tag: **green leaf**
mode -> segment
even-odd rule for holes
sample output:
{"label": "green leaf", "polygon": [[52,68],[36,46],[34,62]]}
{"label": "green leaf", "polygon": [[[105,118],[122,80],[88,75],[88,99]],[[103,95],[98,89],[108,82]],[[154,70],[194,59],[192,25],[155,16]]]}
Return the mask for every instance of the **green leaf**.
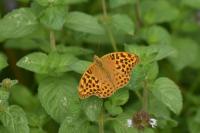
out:
{"label": "green leaf", "polygon": [[88,122],[85,118],[81,118],[74,120],[67,118],[62,122],[62,123],[59,129],[59,132],[57,133],[66,133],[67,130],[67,133],[88,133],[88,132],[90,125],[89,120]]}
{"label": "green leaf", "polygon": [[200,124],[200,107],[197,111],[196,116],[195,114],[194,120]]}
{"label": "green leaf", "polygon": [[65,22],[66,15],[67,11],[67,8],[64,6],[50,6],[41,13],[40,20],[41,23],[48,28],[55,30],[61,30]]}
{"label": "green leaf", "polygon": [[164,77],[160,77],[162,78],[159,78],[155,81],[152,89],[151,90],[154,96],[164,104],[172,111],[176,114],[179,114],[182,109],[183,104],[182,100],[182,96],[178,86],[172,81],[169,79]]}
{"label": "green leaf", "polygon": [[140,34],[142,35],[140,36],[150,44],[164,44],[168,45],[171,44],[171,37],[167,31],[165,31],[167,30],[159,26],[152,26],[150,27],[144,28],[142,29]]}
{"label": "green leaf", "polygon": [[9,132],[4,126],[0,125],[0,132],[3,133],[9,133]]}
{"label": "green leaf", "polygon": [[0,88],[0,111],[4,110],[7,106],[8,107],[9,104],[8,101],[10,94],[9,92],[2,90],[2,88]]}
{"label": "green leaf", "polygon": [[101,110],[102,110],[103,102],[102,100],[96,97],[91,97],[89,98],[88,98],[82,101],[81,104],[84,111],[86,115],[90,121],[98,121]]}
{"label": "green leaf", "polygon": [[77,83],[75,79],[69,76],[62,76],[64,77],[51,78],[47,78],[42,82],[40,82],[38,90],[38,95],[41,103],[44,108],[49,115],[55,120],[60,123],[67,117],[70,117],[74,119],[78,117],[80,112],[80,105],[79,98],[77,92]]}
{"label": "green leaf", "polygon": [[132,119],[132,115],[127,114],[123,113],[121,114],[114,119],[111,124],[111,125],[113,128],[115,132],[116,133],[138,133],[138,130],[135,128],[131,126],[130,128],[127,121]]}
{"label": "green leaf", "polygon": [[[165,118],[170,117],[170,113],[168,109],[165,105],[164,103],[163,103],[159,100],[153,95],[151,94],[149,97],[149,104],[148,109],[149,113],[153,115],[157,118]],[[155,107],[156,105],[156,109]]]}
{"label": "green leaf", "polygon": [[94,52],[90,49],[82,48],[83,47],[71,46],[59,45],[56,47],[58,52],[70,54],[78,56],[81,55],[91,54]]}
{"label": "green leaf", "polygon": [[49,117],[46,113],[42,107],[38,108],[34,110],[31,110],[33,111],[27,113],[27,116],[29,124],[30,127],[34,127],[41,128],[48,122],[50,118]]}
{"label": "green leaf", "polygon": [[80,12],[72,12],[68,14],[66,20],[65,26],[70,29],[73,30],[80,32],[92,34],[97,35],[101,35],[105,33],[104,29],[102,27],[98,22],[97,18],[94,17],[84,13]]}
{"label": "green leaf", "polygon": [[156,78],[158,74],[159,70],[157,62],[153,62],[148,64],[143,65],[139,65],[135,67],[131,76],[131,80],[129,85],[131,90],[133,90],[134,91],[139,89],[143,87],[144,85],[144,80],[148,80],[146,81],[151,82],[156,79]]}
{"label": "green leaf", "polygon": [[0,40],[2,40],[10,38],[17,38],[25,36],[28,34],[32,33],[37,27],[38,22],[37,21],[35,16],[31,11],[30,9],[26,8],[22,8],[14,10],[13,11],[9,13],[2,19],[0,19]]}
{"label": "green leaf", "polygon": [[39,4],[43,6],[52,5],[62,5],[71,4],[75,4],[88,1],[89,0],[36,0],[38,3]]}
{"label": "green leaf", "polygon": [[9,132],[14,133],[28,133],[29,131],[28,123],[25,113],[19,106],[13,105],[11,106],[9,106],[4,112],[0,112],[0,119],[4,126],[5,127],[6,127]]}
{"label": "green leaf", "polygon": [[[11,98],[13,102],[21,106],[25,109],[30,111],[36,108],[39,104],[39,102],[37,98],[33,96],[29,90],[29,89],[22,85],[18,85],[20,84],[16,85],[12,87],[10,92],[11,94]],[[27,100],[24,100],[25,99]]]}
{"label": "green leaf", "polygon": [[170,56],[169,61],[170,59],[170,61],[174,66],[176,70],[182,70],[184,67],[194,65],[192,64],[197,62],[196,61],[200,59],[198,58],[199,52],[199,48],[198,44],[194,40],[187,38],[174,38],[173,41],[173,45],[172,45],[176,50],[176,55]]}
{"label": "green leaf", "polygon": [[109,96],[109,101],[111,101],[112,105],[116,106],[121,105],[123,105],[128,101],[129,97],[129,91],[127,89],[123,88],[121,89],[120,89],[114,93],[110,98]]}
{"label": "green leaf", "polygon": [[147,1],[142,1],[141,4],[141,15],[145,23],[149,24],[160,23],[166,22],[170,22],[174,20],[178,17],[179,14],[179,10],[177,9],[168,2],[169,1],[163,0],[149,0]]}
{"label": "green leaf", "polygon": [[111,101],[106,101],[104,104],[105,109],[109,112],[108,113],[114,116],[122,113],[123,111],[122,107],[120,106],[118,106],[112,105]]}
{"label": "green leaf", "polygon": [[198,9],[200,8],[200,1],[198,0],[182,0],[182,2],[181,0],[182,4],[189,6],[193,8]]}
{"label": "green leaf", "polygon": [[134,24],[129,16],[128,16],[124,14],[116,14],[112,16],[111,17],[111,25],[114,32],[114,34],[116,30],[116,33],[123,34],[134,35]]}
{"label": "green leaf", "polygon": [[30,133],[48,133],[45,131],[41,128],[30,128]]}
{"label": "green leaf", "polygon": [[25,56],[17,62],[17,66],[18,66],[27,70],[41,74],[51,74],[51,75],[63,72],[71,71],[70,66],[77,61],[77,58],[68,54],[60,54],[53,52],[48,55],[44,54],[46,53],[39,52],[35,52],[30,54],[26,56]]}
{"label": "green leaf", "polygon": [[125,50],[129,52],[134,53],[138,55],[140,59],[140,63],[144,64],[148,64],[152,62],[152,61],[156,61],[161,60],[167,57],[175,54],[176,53],[176,49],[170,45],[164,44],[157,45],[143,46],[139,46],[131,44],[129,45],[125,45]]}
{"label": "green leaf", "polygon": [[32,39],[28,38],[25,38],[21,39],[23,38],[19,38],[17,39],[13,39],[6,41],[6,42],[4,46],[6,48],[18,49],[25,50],[36,49],[40,48],[40,46],[41,44],[36,41],[35,41]]}
{"label": "green leaf", "polygon": [[109,4],[111,8],[116,8],[124,5],[133,4],[135,3],[135,0],[109,0]]}
{"label": "green leaf", "polygon": [[190,133],[198,133],[200,129],[200,123],[197,122],[193,119],[195,118],[188,118],[187,120],[188,126]]}
{"label": "green leaf", "polygon": [[80,74],[83,74],[89,66],[91,63],[92,62],[82,60],[78,60],[76,63],[72,64],[70,68],[74,71]]}
{"label": "green leaf", "polygon": [[6,56],[2,53],[0,53],[0,70],[1,70],[6,67],[8,66],[7,60]]}
{"label": "green leaf", "polygon": [[196,108],[198,109],[194,108],[196,109],[196,113],[195,116],[189,117],[187,118],[187,122],[189,129],[190,133],[195,133],[199,131],[200,129],[200,108]]}
{"label": "green leaf", "polygon": [[164,103],[163,103],[157,99],[151,94],[149,97],[149,101],[148,112],[152,115],[156,117],[158,124],[157,122],[158,126],[158,127],[162,128],[175,127],[177,126],[177,122],[170,117],[170,112],[167,107],[166,107]]}

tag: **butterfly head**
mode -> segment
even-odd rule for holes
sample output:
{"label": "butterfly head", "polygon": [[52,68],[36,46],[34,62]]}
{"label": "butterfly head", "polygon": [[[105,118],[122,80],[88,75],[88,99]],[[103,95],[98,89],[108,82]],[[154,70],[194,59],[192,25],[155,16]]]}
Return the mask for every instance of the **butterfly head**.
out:
{"label": "butterfly head", "polygon": [[101,59],[96,55],[94,55],[94,60],[95,64],[96,64],[101,67],[103,66]]}

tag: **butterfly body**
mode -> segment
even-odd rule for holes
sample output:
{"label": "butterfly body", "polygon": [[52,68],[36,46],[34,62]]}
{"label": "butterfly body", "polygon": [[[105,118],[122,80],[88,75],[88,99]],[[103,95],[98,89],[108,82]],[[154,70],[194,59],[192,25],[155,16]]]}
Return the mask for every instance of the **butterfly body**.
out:
{"label": "butterfly body", "polygon": [[130,54],[126,52],[116,52],[108,54],[107,54],[100,58],[98,56],[94,56],[94,63],[92,63],[83,75],[80,81],[79,86],[79,94],[80,98],[86,98],[90,96],[95,95],[101,98],[103,98],[110,97],[114,92],[120,88],[121,88],[127,84],[130,79],[131,71],[134,66],[138,63],[138,56],[134,54]]}

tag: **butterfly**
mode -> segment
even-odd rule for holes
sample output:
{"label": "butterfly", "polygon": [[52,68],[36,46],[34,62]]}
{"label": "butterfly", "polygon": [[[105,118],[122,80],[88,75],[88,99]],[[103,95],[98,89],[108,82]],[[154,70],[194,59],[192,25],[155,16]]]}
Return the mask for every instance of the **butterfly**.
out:
{"label": "butterfly", "polygon": [[98,56],[94,56],[94,61],[87,69],[83,75],[80,80],[78,89],[79,97],[82,99],[87,98],[93,95],[97,96],[100,98],[106,98],[111,96],[114,92],[120,88],[124,87],[129,81],[131,76],[131,72],[133,68],[139,61],[139,57],[135,54],[131,54],[127,52],[114,52],[105,55],[100,58]]}

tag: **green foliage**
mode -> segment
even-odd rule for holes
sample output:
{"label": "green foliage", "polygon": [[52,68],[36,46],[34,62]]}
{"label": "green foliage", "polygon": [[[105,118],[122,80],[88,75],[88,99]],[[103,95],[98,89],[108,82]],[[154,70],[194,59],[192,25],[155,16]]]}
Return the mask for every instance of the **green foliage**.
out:
{"label": "green foliage", "polygon": [[166,105],[169,109],[173,111],[174,113],[179,114],[182,108],[182,97],[179,89],[177,85],[167,78],[163,77],[159,78],[158,78],[153,85],[152,90],[151,90],[154,96]]}
{"label": "green foliage", "polygon": [[171,5],[173,4],[171,4],[165,0],[150,0],[146,1],[143,1],[141,4],[142,17],[144,21],[148,24],[152,24],[165,22],[169,22],[175,20],[176,18],[179,14],[179,10],[173,6]]}
{"label": "green foliage", "polygon": [[104,29],[101,26],[98,22],[97,18],[94,17],[90,15],[80,12],[70,12],[66,17],[66,21],[65,26],[70,29],[73,30],[80,32],[91,34],[101,35],[105,33]]}
{"label": "green foliage", "polygon": [[2,112],[0,114],[0,118],[2,122],[4,127],[6,127],[6,128],[8,131],[13,133],[24,132],[24,133],[29,132],[28,121],[26,117],[25,113],[21,107],[15,105],[11,105]]}
{"label": "green foliage", "polygon": [[[199,132],[200,128],[200,100],[199,96],[200,78],[200,40],[199,36],[200,32],[200,18],[199,14],[200,4],[200,0],[108,0],[93,1],[85,0],[17,0],[16,3],[7,2],[12,5],[18,4],[18,8],[8,12],[9,8],[5,3],[0,1],[0,75],[2,81],[0,84],[0,132],[5,133],[92,133],[98,132],[102,133],[102,129],[106,133],[137,133],[141,132],[136,127],[136,123],[128,123],[133,119],[135,114],[141,110],[145,111],[153,118],[157,120],[157,125],[155,129],[150,126],[143,129],[143,133],[169,133],[173,132],[180,133],[186,132],[193,133]],[[124,51],[138,55],[140,61],[133,69],[129,83],[121,89],[117,90],[113,95],[105,99],[101,99],[95,96],[84,99],[79,99],[78,88],[81,76],[93,61],[94,55],[102,56],[115,51]]]}
{"label": "green foliage", "polygon": [[56,30],[61,30],[65,21],[66,11],[67,13],[66,7],[62,6],[57,6],[53,7],[54,6],[46,8],[41,14],[40,17],[40,22],[45,26],[48,28]]}
{"label": "green foliage", "polygon": [[42,105],[46,111],[52,118],[61,123],[66,117],[68,118],[75,119],[79,116],[80,112],[80,105],[77,93],[77,88],[76,90],[77,84],[77,83],[74,78],[72,78],[69,76],[62,76],[64,77],[54,78],[47,78],[42,82],[39,85],[38,92],[38,96]]}
{"label": "green foliage", "polygon": [[4,17],[4,18],[0,20],[0,40],[2,40],[12,38],[17,38],[22,37],[33,32],[33,31],[37,29],[37,25],[38,23],[35,16],[29,8],[19,8],[21,9],[16,9],[16,10],[9,13],[5,16]]}
{"label": "green foliage", "polygon": [[34,52],[36,53],[32,53],[24,57],[18,61],[17,65],[25,69],[41,74],[54,74],[69,71],[70,69],[70,65],[76,62],[77,60],[75,57],[68,54],[60,54],[53,52],[51,54],[47,55],[45,53],[39,52]]}

